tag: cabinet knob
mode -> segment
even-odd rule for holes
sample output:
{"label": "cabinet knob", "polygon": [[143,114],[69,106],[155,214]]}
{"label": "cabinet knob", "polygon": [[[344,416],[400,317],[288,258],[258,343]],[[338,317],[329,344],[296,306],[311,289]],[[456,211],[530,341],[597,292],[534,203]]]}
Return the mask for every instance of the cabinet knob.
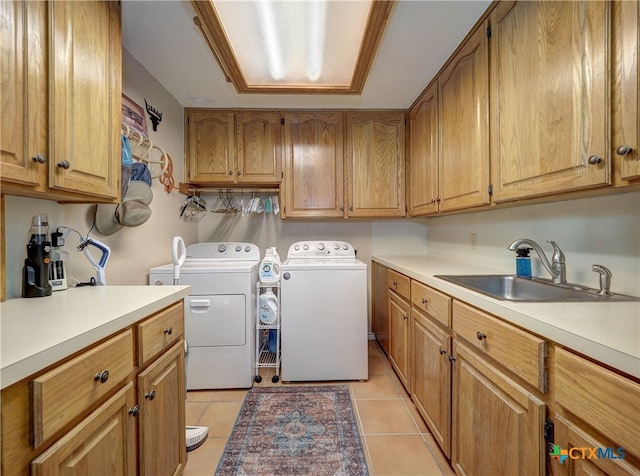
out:
{"label": "cabinet knob", "polygon": [[70,165],[68,161],[67,160],[63,160],[63,161],[58,162],[57,166],[66,170],[67,169],[69,169]]}
{"label": "cabinet knob", "polygon": [[395,279],[392,283],[395,289],[396,287],[397,289],[397,285],[398,283]]}
{"label": "cabinet knob", "polygon": [[169,328],[164,329],[164,334],[171,335],[172,335],[173,331],[173,330],[172,326],[167,327]]}
{"label": "cabinet knob", "polygon": [[624,144],[626,145],[620,145],[616,150],[616,154],[620,156],[623,156],[631,153],[633,149],[628,145]]}
{"label": "cabinet knob", "polygon": [[426,304],[425,305],[428,303],[428,299],[424,297],[421,300],[422,304]]}
{"label": "cabinet knob", "polygon": [[139,405],[135,405],[135,406],[129,409],[128,412],[130,415],[134,416],[138,416],[140,408],[139,409]]}
{"label": "cabinet knob", "polygon": [[404,320],[408,320],[408,315],[404,314],[403,313],[403,318]]}
{"label": "cabinet knob", "polygon": [[32,157],[32,159],[33,161],[38,163],[40,164],[44,164],[47,162],[47,158],[44,154],[40,153],[39,153]]}
{"label": "cabinet knob", "polygon": [[487,337],[485,333],[478,331],[476,335],[477,339],[483,341],[481,340],[486,340]]}
{"label": "cabinet knob", "polygon": [[344,211],[344,207],[343,206],[339,206],[339,209],[342,213]]}
{"label": "cabinet knob", "polygon": [[230,177],[231,176],[233,175],[233,171],[230,170],[228,173]]}
{"label": "cabinet knob", "polygon": [[602,162],[602,158],[600,156],[596,155],[593,155],[588,158],[588,163],[592,165],[598,164]]}
{"label": "cabinet knob", "polygon": [[448,358],[450,362],[455,362],[456,358],[455,359],[454,355],[450,354]]}
{"label": "cabinet knob", "polygon": [[442,200],[438,197],[437,199],[436,197],[436,203],[440,203],[441,201]]}
{"label": "cabinet knob", "polygon": [[237,171],[237,175],[240,176],[242,175],[242,172],[241,171]]}
{"label": "cabinet knob", "polygon": [[439,353],[442,355],[444,355],[448,352],[444,349],[439,349]]}
{"label": "cabinet knob", "polygon": [[109,371],[105,369],[102,372],[95,374],[94,379],[94,381],[100,381],[100,383],[106,383],[109,377]]}
{"label": "cabinet knob", "polygon": [[353,207],[351,204],[349,207],[349,211],[353,211]]}
{"label": "cabinet knob", "polygon": [[145,393],[145,399],[152,400],[155,398],[155,390],[152,390],[152,391]]}

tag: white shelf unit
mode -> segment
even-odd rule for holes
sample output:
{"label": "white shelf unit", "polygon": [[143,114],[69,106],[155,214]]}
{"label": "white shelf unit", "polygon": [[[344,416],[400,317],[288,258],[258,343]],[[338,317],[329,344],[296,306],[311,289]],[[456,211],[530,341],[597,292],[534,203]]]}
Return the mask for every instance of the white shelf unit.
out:
{"label": "white shelf unit", "polygon": [[[272,382],[275,383],[279,381],[280,361],[280,282],[266,284],[266,283],[257,283],[256,302],[257,309],[256,330],[256,374],[254,381],[258,383],[262,382],[262,377],[260,373],[260,368],[275,368],[275,374],[272,378]],[[265,324],[261,319],[260,296],[270,289],[275,294],[277,303],[275,313],[276,315],[274,323]],[[275,352],[270,351],[269,346],[269,333],[275,332]]]}

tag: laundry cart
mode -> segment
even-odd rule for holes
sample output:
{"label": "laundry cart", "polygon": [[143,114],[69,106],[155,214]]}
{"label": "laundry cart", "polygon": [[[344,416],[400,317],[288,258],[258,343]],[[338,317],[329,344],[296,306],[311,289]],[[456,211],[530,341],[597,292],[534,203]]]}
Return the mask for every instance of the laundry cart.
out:
{"label": "laundry cart", "polygon": [[261,382],[260,368],[275,368],[275,374],[272,378],[272,383],[277,383],[280,379],[279,375],[280,365],[280,282],[267,284],[263,283],[257,283],[257,290],[256,294],[257,304],[256,335],[256,368],[254,380],[257,384]]}

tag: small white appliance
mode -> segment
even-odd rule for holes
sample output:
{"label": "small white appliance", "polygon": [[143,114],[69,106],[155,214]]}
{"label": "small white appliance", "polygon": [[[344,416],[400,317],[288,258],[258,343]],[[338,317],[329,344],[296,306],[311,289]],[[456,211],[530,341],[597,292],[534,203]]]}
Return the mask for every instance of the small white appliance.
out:
{"label": "small white appliance", "polygon": [[351,244],[340,241],[302,241],[290,245],[287,258],[281,267],[281,376],[284,381],[366,380],[368,376],[368,348],[367,275],[367,265],[356,258],[355,250]]}
{"label": "small white appliance", "polygon": [[[260,251],[256,245],[249,243],[226,242],[192,244],[186,248],[186,257],[179,267],[179,285],[191,285],[191,294],[185,298],[185,335],[188,346],[187,372],[187,390],[206,389],[247,388],[252,387],[255,371],[256,287],[258,280],[258,269],[260,261]],[[174,281],[174,263],[149,269],[149,281],[150,285],[171,285]]]}

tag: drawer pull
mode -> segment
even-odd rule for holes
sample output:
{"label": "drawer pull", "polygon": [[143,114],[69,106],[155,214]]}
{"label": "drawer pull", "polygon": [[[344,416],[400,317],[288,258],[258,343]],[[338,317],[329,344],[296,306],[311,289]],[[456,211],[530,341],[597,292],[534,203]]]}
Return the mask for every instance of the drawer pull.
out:
{"label": "drawer pull", "polygon": [[395,279],[393,282],[394,289],[395,288],[397,288],[398,283]]}
{"label": "drawer pull", "polygon": [[155,397],[155,390],[153,390],[150,392],[145,393],[145,398],[149,400],[153,400]]}
{"label": "drawer pull", "polygon": [[476,335],[479,341],[486,340],[487,337],[485,333],[478,331]]}
{"label": "drawer pull", "polygon": [[421,303],[426,305],[428,303],[428,299],[425,297],[423,297],[421,301],[423,302]]}
{"label": "drawer pull", "polygon": [[140,408],[139,405],[135,405],[135,406],[129,409],[128,412],[130,415],[134,416],[138,416]]}
{"label": "drawer pull", "polygon": [[444,349],[439,349],[439,353],[442,355],[444,355],[448,352]]}
{"label": "drawer pull", "polygon": [[109,377],[109,371],[107,370],[101,371],[103,372],[98,373],[94,376],[94,380],[103,383],[107,382],[107,381]]}
{"label": "drawer pull", "polygon": [[164,329],[164,333],[170,335],[172,335],[173,331],[173,330],[172,326],[167,327],[169,328]]}

